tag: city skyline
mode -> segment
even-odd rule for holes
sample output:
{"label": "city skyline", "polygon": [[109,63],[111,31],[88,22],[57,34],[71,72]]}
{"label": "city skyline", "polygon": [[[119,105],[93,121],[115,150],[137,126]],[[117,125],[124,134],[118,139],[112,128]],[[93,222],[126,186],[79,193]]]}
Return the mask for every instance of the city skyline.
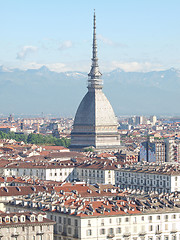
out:
{"label": "city skyline", "polygon": [[60,72],[65,71],[88,71],[90,66],[91,48],[92,26],[92,12],[96,8],[97,20],[98,54],[99,60],[102,72],[110,71],[117,68],[121,68],[125,71],[147,71],[167,69],[173,67],[180,68],[180,49],[179,45],[180,35],[178,31],[178,25],[180,18],[178,11],[179,1],[154,1],[148,2],[140,1],[128,1],[124,2],[115,0],[110,2],[106,1],[75,1],[69,0],[65,2],[56,0],[52,2],[48,1],[33,1],[29,2],[19,1],[9,1],[1,2],[1,15],[0,19],[4,26],[1,33],[0,46],[1,55],[0,64],[8,68],[18,68],[22,69],[35,68],[39,68],[44,65],[51,70]]}

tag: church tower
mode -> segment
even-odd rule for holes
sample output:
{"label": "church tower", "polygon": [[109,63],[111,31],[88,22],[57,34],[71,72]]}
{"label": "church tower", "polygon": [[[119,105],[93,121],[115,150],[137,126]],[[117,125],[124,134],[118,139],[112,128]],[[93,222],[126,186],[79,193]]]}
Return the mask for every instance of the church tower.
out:
{"label": "church tower", "polygon": [[99,70],[97,54],[96,28],[96,16],[94,12],[93,38],[92,61],[91,69],[88,75],[88,91],[82,100],[77,110],[74,121],[73,128],[71,135],[71,149],[79,150],[88,147],[93,147],[98,150],[113,149],[119,148],[120,144],[120,136],[117,131],[118,123],[116,118],[112,107],[110,103],[104,94],[102,90],[103,85],[101,77],[102,75]]}

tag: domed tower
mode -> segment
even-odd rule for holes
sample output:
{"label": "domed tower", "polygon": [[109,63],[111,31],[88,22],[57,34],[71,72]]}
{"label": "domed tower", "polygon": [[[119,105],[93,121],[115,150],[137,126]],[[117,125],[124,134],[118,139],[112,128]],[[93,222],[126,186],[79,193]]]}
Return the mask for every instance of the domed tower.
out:
{"label": "domed tower", "polygon": [[117,131],[118,123],[116,118],[112,107],[110,103],[104,94],[102,90],[103,85],[101,77],[102,75],[99,70],[97,54],[96,31],[96,17],[94,12],[93,42],[92,63],[90,72],[88,75],[88,91],[82,100],[77,110],[74,121],[73,128],[71,135],[71,148],[76,150],[81,149],[92,146],[96,149],[115,149],[119,148],[120,144],[120,136]]}

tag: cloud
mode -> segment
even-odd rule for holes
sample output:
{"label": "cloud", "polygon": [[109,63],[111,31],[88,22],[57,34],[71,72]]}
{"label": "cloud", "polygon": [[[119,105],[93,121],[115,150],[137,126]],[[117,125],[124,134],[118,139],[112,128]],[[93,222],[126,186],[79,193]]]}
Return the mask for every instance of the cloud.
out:
{"label": "cloud", "polygon": [[111,65],[112,67],[112,69],[119,68],[125,71],[126,72],[144,72],[153,71],[162,70],[162,65],[154,63],[148,62],[135,62],[137,61],[129,62],[121,62],[113,61]]}
{"label": "cloud", "polygon": [[98,35],[98,39],[102,41],[104,43],[111,46],[113,45],[113,41],[109,39],[102,36],[103,35]]}
{"label": "cloud", "polygon": [[64,50],[72,47],[73,43],[72,45],[72,41],[68,40],[63,42],[62,42],[59,47],[58,49],[60,50]]}
{"label": "cloud", "polygon": [[17,57],[15,58],[22,60],[26,58],[27,56],[28,55],[32,53],[37,51],[39,49],[35,46],[25,46],[17,53]]}
{"label": "cloud", "polygon": [[30,62],[23,65],[23,66],[21,65],[24,70],[31,69],[38,69],[42,67],[42,66],[46,66],[49,70],[57,72],[63,72],[71,70],[65,65],[67,64],[61,63],[51,63],[45,64],[47,63],[40,63],[42,64],[34,62]]}
{"label": "cloud", "polygon": [[101,35],[98,35],[98,39],[104,43],[104,44],[115,47],[127,47],[127,45],[125,44],[114,42],[111,40]]}

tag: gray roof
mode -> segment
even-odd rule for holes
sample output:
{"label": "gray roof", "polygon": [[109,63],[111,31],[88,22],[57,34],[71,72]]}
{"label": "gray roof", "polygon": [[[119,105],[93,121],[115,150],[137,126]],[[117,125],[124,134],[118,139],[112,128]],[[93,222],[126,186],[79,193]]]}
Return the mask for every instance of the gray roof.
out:
{"label": "gray roof", "polygon": [[82,100],[79,106],[75,116],[74,125],[80,125],[101,126],[109,126],[118,125],[113,109],[110,103],[101,89],[97,89],[93,91],[88,91],[87,93]]}

